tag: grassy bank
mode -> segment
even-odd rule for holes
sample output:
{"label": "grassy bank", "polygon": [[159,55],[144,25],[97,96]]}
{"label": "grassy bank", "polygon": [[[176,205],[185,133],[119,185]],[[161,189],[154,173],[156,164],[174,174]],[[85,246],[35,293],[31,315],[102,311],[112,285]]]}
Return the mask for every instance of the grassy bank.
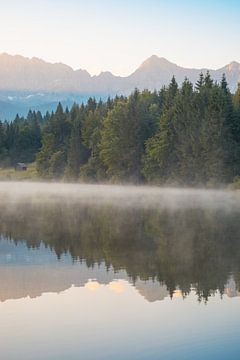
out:
{"label": "grassy bank", "polygon": [[239,190],[240,188],[240,176],[236,176],[238,177],[235,177],[233,181],[229,186],[230,189],[233,190]]}
{"label": "grassy bank", "polygon": [[[31,163],[33,164],[28,164],[26,171],[16,171],[13,167],[3,168],[0,167],[0,181],[43,181],[43,177],[42,179],[37,172],[36,167],[36,163]],[[233,183],[222,185],[215,183],[202,184],[196,185],[198,184],[190,186],[194,188],[222,189],[224,188],[231,190],[240,190],[240,176],[234,178]],[[186,185],[175,183],[168,184],[168,187],[186,187]],[[149,183],[145,185],[156,186],[160,186],[160,183]],[[70,182],[65,178],[56,180],[55,181],[62,182]],[[71,181],[76,183],[83,182],[83,179],[77,179],[79,180]],[[122,184],[129,185],[129,183],[117,182],[114,184]],[[95,183],[88,180],[87,183]],[[48,181],[54,181],[54,180],[49,178]],[[110,184],[113,184],[110,180]]]}
{"label": "grassy bank", "polygon": [[34,162],[33,164],[28,165],[28,167],[26,171],[16,171],[13,167],[5,168],[0,168],[0,181],[11,180],[17,181],[26,180],[30,180],[34,181],[35,180],[39,180],[39,177],[36,170],[36,166]]}

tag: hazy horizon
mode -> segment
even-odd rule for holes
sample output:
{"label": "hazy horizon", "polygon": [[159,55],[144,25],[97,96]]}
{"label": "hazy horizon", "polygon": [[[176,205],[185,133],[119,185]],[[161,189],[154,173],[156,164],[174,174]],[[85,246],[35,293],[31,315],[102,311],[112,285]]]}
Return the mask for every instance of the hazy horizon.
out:
{"label": "hazy horizon", "polygon": [[3,360],[160,360],[187,360],[238,359],[240,351],[239,303],[240,297],[240,129],[240,1],[234,0],[101,0],[21,0],[0,1],[0,257],[0,347]]}
{"label": "hazy horizon", "polygon": [[187,68],[219,68],[232,61],[240,61],[240,54],[237,46],[240,36],[240,25],[238,19],[239,2],[234,0],[226,1],[193,1],[187,0],[179,2],[175,0],[168,2],[153,0],[130,3],[124,0],[120,3],[113,0],[104,0],[100,3],[95,0],[91,0],[86,3],[82,1],[71,0],[67,2],[54,0],[50,2],[44,0],[40,3],[34,0],[25,0],[20,3],[15,0],[1,3],[0,28],[2,36],[0,47],[0,53],[18,54],[28,58],[36,57],[52,63],[59,62],[69,65],[74,69],[86,69],[91,75],[98,74],[102,71],[109,71],[116,75],[126,76],[133,72],[141,63],[145,59],[154,54],[160,57],[164,57],[172,62]]}
{"label": "hazy horizon", "polygon": [[81,70],[86,71],[93,77],[94,76],[99,76],[101,73],[108,72],[112,73],[115,76],[126,77],[130,76],[133,72],[140,68],[144,63],[153,57],[157,57],[159,59],[164,59],[168,61],[170,63],[178,66],[179,67],[184,68],[190,70],[194,69],[195,70],[199,70],[199,74],[202,69],[207,70],[218,70],[230,64],[235,62],[240,63],[240,60],[239,62],[234,59],[232,59],[229,63],[225,63],[218,67],[217,67],[213,65],[209,67],[198,67],[194,68],[193,66],[185,66],[181,64],[172,61],[172,60],[160,55],[156,54],[150,54],[147,58],[143,59],[140,62],[135,69],[132,70],[132,72],[121,75],[114,73],[111,71],[107,69],[103,70],[101,70],[97,73],[91,73],[87,68],[83,68],[80,63],[78,67],[73,67],[69,64],[61,61],[49,61],[44,58],[42,58],[34,56],[28,57],[30,56],[25,56],[21,54],[17,54],[4,52],[1,52],[0,55],[1,56],[5,55],[15,57],[21,57],[25,59],[27,59],[31,61],[35,59],[38,60],[42,61],[49,64],[54,65],[60,64],[65,65],[69,67],[75,71]]}

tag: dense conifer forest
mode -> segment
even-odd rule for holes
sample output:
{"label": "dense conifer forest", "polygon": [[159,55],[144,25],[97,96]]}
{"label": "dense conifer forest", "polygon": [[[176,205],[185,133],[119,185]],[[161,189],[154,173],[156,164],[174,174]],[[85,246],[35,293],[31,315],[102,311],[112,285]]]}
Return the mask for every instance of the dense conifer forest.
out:
{"label": "dense conifer forest", "polygon": [[86,104],[74,104],[71,109],[64,109],[60,103],[54,113],[41,114],[30,110],[26,118],[17,116],[13,122],[0,122],[0,167],[14,166],[18,162],[30,163],[35,162],[39,178],[75,181],[79,180],[101,182],[105,181],[120,182],[191,185],[222,184],[232,182],[234,178],[240,175],[240,84],[235,94],[230,93],[224,74],[220,83],[214,83],[208,72],[206,75],[201,74],[195,86],[186,79],[180,88],[173,77],[170,84],[159,91],[151,92],[147,90],[140,92],[136,89],[129,97],[117,96],[104,102],[89,98]]}

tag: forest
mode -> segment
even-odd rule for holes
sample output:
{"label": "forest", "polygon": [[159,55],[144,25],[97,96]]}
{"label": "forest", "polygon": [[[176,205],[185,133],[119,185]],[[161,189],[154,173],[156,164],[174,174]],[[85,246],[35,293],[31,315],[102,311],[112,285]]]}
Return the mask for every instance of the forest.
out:
{"label": "forest", "polygon": [[220,83],[213,82],[209,73],[201,74],[196,84],[192,84],[187,78],[180,87],[173,76],[169,85],[158,91],[136,90],[129,96],[117,96],[104,101],[91,98],[84,104],[74,104],[71,109],[64,109],[60,103],[55,112],[43,114],[30,110],[26,118],[18,116],[11,122],[0,121],[0,168],[13,167],[17,162],[35,163],[39,178],[48,180],[83,181],[96,182],[172,184],[191,186],[225,184],[230,183],[240,175],[240,83],[235,94],[231,94],[224,74]]}

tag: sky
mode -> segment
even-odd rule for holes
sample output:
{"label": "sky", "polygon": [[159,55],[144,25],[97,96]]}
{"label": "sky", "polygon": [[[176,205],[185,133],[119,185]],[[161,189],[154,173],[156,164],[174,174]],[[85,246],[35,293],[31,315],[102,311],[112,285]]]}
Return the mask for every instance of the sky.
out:
{"label": "sky", "polygon": [[240,61],[240,0],[234,0],[86,0],[0,0],[0,53],[18,54],[29,57],[37,57],[50,62],[62,62],[69,65],[75,69],[79,68],[88,70],[92,75],[98,74],[102,71],[110,71],[116,75],[126,76],[132,72],[147,58],[154,54],[167,59],[181,66],[199,68],[205,67],[215,69],[223,66],[232,61]]}

